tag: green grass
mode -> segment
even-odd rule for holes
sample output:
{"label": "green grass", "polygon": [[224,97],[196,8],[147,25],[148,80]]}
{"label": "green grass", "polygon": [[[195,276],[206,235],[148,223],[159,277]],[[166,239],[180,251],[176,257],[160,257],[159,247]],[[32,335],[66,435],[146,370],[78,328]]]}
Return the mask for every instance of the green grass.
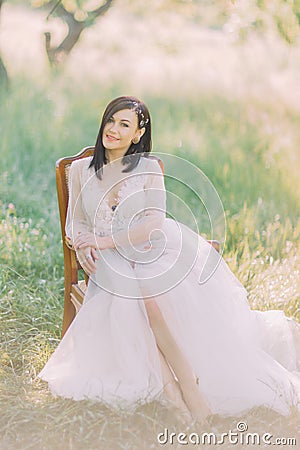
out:
{"label": "green grass", "polygon": [[[64,89],[54,82],[42,90],[23,80],[15,80],[10,92],[2,92],[0,117],[1,131],[1,218],[0,229],[1,275],[0,332],[2,337],[0,359],[1,448],[72,449],[157,448],[156,433],[168,426],[171,431],[181,429],[173,413],[155,404],[143,407],[132,417],[123,412],[114,413],[93,402],[76,402],[52,398],[44,385],[33,380],[56,346],[60,337],[63,295],[63,264],[56,193],[54,163],[60,157],[76,153],[84,146],[93,145],[97,134],[100,114],[107,101],[122,93],[113,87],[108,87],[95,97],[95,90],[74,92]],[[167,96],[145,98],[150,108],[154,124],[154,150],[179,155],[199,166],[216,187],[224,206],[227,223],[224,258],[248,290],[251,306],[260,309],[283,309],[286,314],[299,319],[300,183],[297,176],[300,168],[297,143],[299,118],[297,113],[251,100],[237,103],[219,95],[199,93],[198,97],[172,99]],[[284,419],[274,413],[258,411],[250,412],[246,418],[253,431],[273,431],[274,435],[293,436],[299,416]],[[189,190],[181,193],[201,223],[202,208]],[[215,419],[211,426],[222,432],[234,428],[236,421]],[[209,238],[209,229],[202,227],[199,231]],[[291,138],[287,143],[281,138],[283,132]]]}

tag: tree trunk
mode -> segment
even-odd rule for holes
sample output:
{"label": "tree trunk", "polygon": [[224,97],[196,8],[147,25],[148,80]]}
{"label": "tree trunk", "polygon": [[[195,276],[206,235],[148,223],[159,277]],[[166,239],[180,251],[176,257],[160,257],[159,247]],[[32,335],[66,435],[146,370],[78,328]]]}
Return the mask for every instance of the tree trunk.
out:
{"label": "tree trunk", "polygon": [[[48,17],[55,11],[58,16],[68,25],[68,34],[57,47],[51,47],[51,32],[45,32],[45,46],[49,62],[51,66],[57,66],[64,62],[66,58],[78,41],[83,30],[92,25],[93,21],[98,17],[105,14],[112,4],[113,0],[106,0],[104,4],[98,8],[88,13],[88,18],[84,21],[79,21],[75,19],[74,15],[65,9],[61,2],[55,4]],[[50,5],[54,3],[51,1]]]}
{"label": "tree trunk", "polygon": [[[9,83],[8,74],[0,54],[0,85],[4,87],[8,87]],[[1,13],[1,9],[3,2],[3,0],[0,0],[0,11]]]}
{"label": "tree trunk", "polygon": [[7,71],[3,62],[0,55],[0,82],[1,86],[8,87],[9,81]]}

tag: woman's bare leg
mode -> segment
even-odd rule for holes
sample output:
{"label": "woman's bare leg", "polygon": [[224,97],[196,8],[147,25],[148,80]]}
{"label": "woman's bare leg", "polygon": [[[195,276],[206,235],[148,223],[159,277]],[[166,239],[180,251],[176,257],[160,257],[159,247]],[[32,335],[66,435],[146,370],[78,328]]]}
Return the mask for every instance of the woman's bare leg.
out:
{"label": "woman's bare leg", "polygon": [[198,382],[190,364],[182,352],[171,334],[169,329],[154,298],[150,298],[144,300],[148,318],[158,346],[164,356],[172,368],[179,382],[180,388],[182,392],[183,398],[191,413],[194,419],[203,421],[211,412],[199,389]]}
{"label": "woman's bare leg", "polygon": [[183,421],[187,420],[188,421],[192,421],[192,417],[183,399],[181,390],[164,356],[161,352],[159,348],[158,349],[159,357],[161,365],[163,382],[164,386],[164,392],[169,401],[173,404],[173,406],[179,410],[181,417]]}

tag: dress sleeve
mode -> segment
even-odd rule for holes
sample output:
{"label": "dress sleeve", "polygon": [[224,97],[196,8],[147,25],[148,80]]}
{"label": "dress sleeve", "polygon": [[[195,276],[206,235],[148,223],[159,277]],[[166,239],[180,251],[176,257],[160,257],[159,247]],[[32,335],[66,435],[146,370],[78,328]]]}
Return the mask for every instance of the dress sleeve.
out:
{"label": "dress sleeve", "polygon": [[153,231],[162,229],[166,214],[166,192],[164,182],[164,176],[158,162],[151,159],[146,171],[147,177],[144,188],[145,194],[145,207],[140,218],[126,230],[115,233],[113,233],[113,236],[116,246],[120,245],[122,247],[133,246],[145,242],[147,245],[154,236]]}
{"label": "dress sleeve", "polygon": [[80,166],[79,161],[73,161],[70,167],[69,176],[69,199],[67,212],[65,230],[67,238],[68,237],[73,241],[79,232],[84,232],[88,231],[89,227],[86,218],[82,205],[82,192],[80,172]]}

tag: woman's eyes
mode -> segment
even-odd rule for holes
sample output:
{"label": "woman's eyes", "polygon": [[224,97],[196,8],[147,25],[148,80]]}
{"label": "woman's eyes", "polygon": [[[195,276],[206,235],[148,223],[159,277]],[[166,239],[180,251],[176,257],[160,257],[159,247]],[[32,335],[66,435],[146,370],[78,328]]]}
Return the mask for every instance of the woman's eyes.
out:
{"label": "woman's eyes", "polygon": [[[121,122],[121,126],[124,127],[128,128],[130,126],[124,122]],[[107,122],[108,123],[113,123],[114,121],[114,120],[112,117],[108,119]]]}

